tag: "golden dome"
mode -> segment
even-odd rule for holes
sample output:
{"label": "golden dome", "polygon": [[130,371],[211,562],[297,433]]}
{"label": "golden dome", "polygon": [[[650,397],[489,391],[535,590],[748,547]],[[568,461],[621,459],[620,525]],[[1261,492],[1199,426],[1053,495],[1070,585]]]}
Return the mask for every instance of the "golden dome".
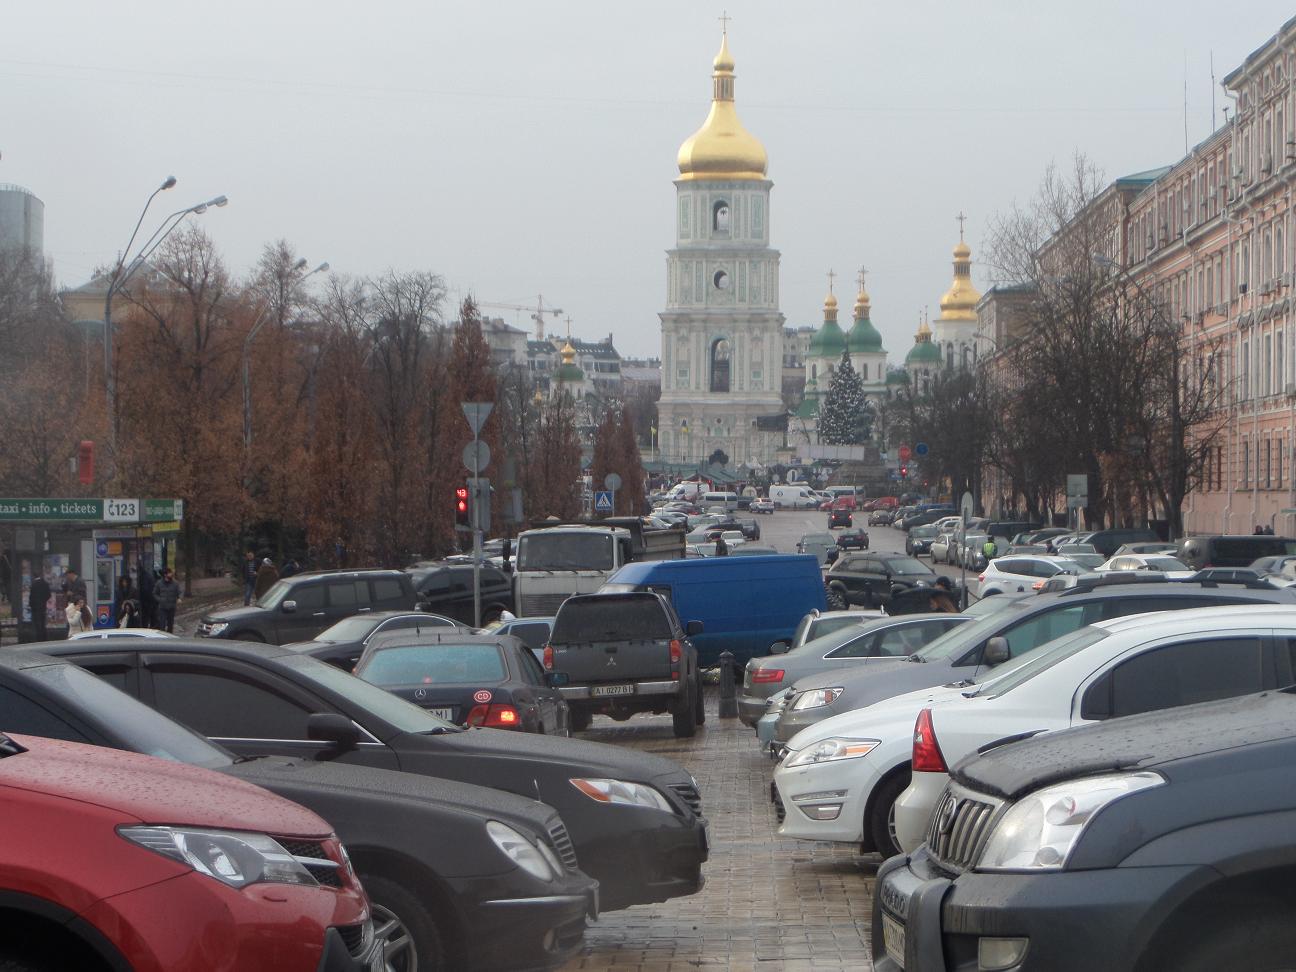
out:
{"label": "golden dome", "polygon": [[836,322],[838,310],[838,302],[834,294],[830,292],[824,300],[824,317],[825,321],[831,320]]}
{"label": "golden dome", "polygon": [[738,118],[734,103],[734,63],[727,46],[727,36],[723,36],[720,50],[713,62],[713,99],[710,111],[702,127],[685,141],[678,151],[677,162],[682,180],[717,179],[742,180],[764,180],[767,167],[767,155],[762,143],[746,130]]}
{"label": "golden dome", "polygon": [[947,321],[955,320],[976,321],[975,307],[982,295],[973,285],[970,273],[970,247],[961,239],[953,248],[954,264],[954,277],[950,288],[940,300],[940,319]]}
{"label": "golden dome", "polygon": [[870,298],[865,288],[861,286],[856,298],[854,309],[854,317],[857,319],[863,319],[869,317],[870,303]]}

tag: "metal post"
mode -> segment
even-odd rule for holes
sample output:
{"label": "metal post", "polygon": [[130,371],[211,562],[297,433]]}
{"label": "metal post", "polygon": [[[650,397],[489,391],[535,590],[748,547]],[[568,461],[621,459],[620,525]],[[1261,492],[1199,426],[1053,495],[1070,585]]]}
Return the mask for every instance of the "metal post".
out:
{"label": "metal post", "polygon": [[[479,500],[481,491],[478,484],[480,476],[480,453],[475,449],[473,466],[474,480],[470,493],[472,517],[473,541],[473,607],[474,627],[481,627],[481,594],[480,587],[482,542],[481,517]],[[474,445],[480,440],[478,433],[474,432]]]}
{"label": "metal post", "polygon": [[734,670],[734,657],[730,651],[723,651],[719,657],[720,673],[719,706],[718,714],[720,718],[736,718],[738,714],[735,691]]}
{"label": "metal post", "polygon": [[960,558],[961,576],[960,609],[966,609],[968,602],[968,591],[966,581],[966,567],[967,555],[966,544],[967,510],[963,509],[960,531]]}

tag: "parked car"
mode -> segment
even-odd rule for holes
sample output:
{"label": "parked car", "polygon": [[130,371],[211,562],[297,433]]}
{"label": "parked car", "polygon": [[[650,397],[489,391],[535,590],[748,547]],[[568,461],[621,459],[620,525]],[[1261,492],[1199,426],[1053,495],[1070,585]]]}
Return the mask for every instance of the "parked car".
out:
{"label": "parked car", "polygon": [[[825,719],[913,691],[973,679],[984,680],[994,668],[1024,656],[1045,643],[1095,621],[1136,614],[1232,604],[1283,605],[1296,604],[1296,592],[1266,586],[1222,586],[1184,582],[1167,582],[1152,575],[1152,582],[1125,583],[1126,577],[1096,576],[1094,581],[1064,591],[1027,596],[1006,594],[982,599],[967,610],[985,613],[973,624],[960,626],[917,651],[907,663],[866,658],[850,670],[805,679],[795,685],[797,692],[780,714],[775,739],[784,744],[798,732]],[[1014,598],[999,604],[1002,597]]]}
{"label": "parked car", "polygon": [[880,612],[876,610],[849,610],[821,611],[816,609],[806,614],[799,622],[793,635],[788,639],[781,639],[771,644],[770,654],[779,654],[836,631],[853,627],[861,623],[865,620],[880,617]]}
{"label": "parked car", "polygon": [[752,501],[750,508],[750,512],[754,514],[773,514],[775,510],[775,504],[771,499],[765,498],[757,498]]}
{"label": "parked car", "polygon": [[869,657],[904,658],[957,625],[972,620],[967,614],[928,613],[891,617],[863,618],[850,626],[836,629],[813,640],[764,658],[753,658],[746,664],[742,683],[737,692],[738,715],[745,725],[753,726],[767,712],[767,701],[772,695],[804,677],[851,666],[857,659]]}
{"label": "parked car", "polygon": [[1138,542],[1155,542],[1161,539],[1154,531],[1144,528],[1114,528],[1092,532],[1082,541],[1093,545],[1096,551],[1109,559],[1121,545]]}
{"label": "parked car", "polygon": [[[218,641],[181,639],[159,652],[159,642],[46,643],[58,654],[108,678],[159,710],[243,756],[280,755],[296,758],[298,766],[398,767],[406,772],[485,786],[532,801],[542,800],[561,814],[586,873],[599,880],[602,906],[610,910],[694,893],[702,886],[701,866],[708,852],[700,795],[692,776],[666,758],[585,741],[485,729],[464,730],[324,662],[281,647]],[[427,828],[428,839],[445,839],[434,826]],[[512,936],[489,943],[505,950]]]}
{"label": "parked car", "polygon": [[1179,547],[1178,543],[1156,541],[1152,542],[1145,541],[1124,544],[1115,551],[1113,557],[1128,554],[1167,554],[1173,556],[1177,553]]}
{"label": "parked car", "polygon": [[754,516],[750,515],[734,516],[731,521],[742,533],[745,540],[752,541],[760,540],[761,532],[760,526]]}
{"label": "parked car", "polygon": [[780,552],[772,547],[751,543],[743,543],[731,547],[728,551],[728,556],[761,556],[776,555]]}
{"label": "parked car", "polygon": [[300,573],[277,581],[251,606],[226,609],[204,615],[196,629],[199,637],[283,644],[312,638],[338,621],[359,613],[400,609],[414,610],[417,598],[410,575],[396,570],[355,570],[348,571]]}
{"label": "parked car", "polygon": [[1160,572],[1169,579],[1184,579],[1193,575],[1194,571],[1175,557],[1163,554],[1131,554],[1117,554],[1096,568],[1099,571],[1117,571],[1132,570]]}
{"label": "parked car", "polygon": [[420,632],[396,631],[373,637],[354,670],[355,675],[427,710],[446,721],[470,727],[482,726],[551,735],[571,735],[570,711],[558,687],[566,680],[547,672],[519,639],[506,635],[473,633],[432,629]]}
{"label": "parked car", "polygon": [[832,607],[841,608],[856,604],[868,607],[883,606],[890,601],[893,592],[933,581],[936,575],[930,567],[912,557],[896,553],[885,553],[881,551],[849,554],[839,558],[825,576]]}
{"label": "parked car", "polygon": [[815,557],[821,565],[828,562],[829,554],[835,555],[837,551],[835,535],[826,532],[804,534],[798,540],[796,550],[798,554],[808,554]]}
{"label": "parked car", "polygon": [[938,529],[934,523],[914,528],[907,533],[905,543],[905,552],[912,556],[918,556],[930,553],[931,546],[938,534]]}
{"label": "parked car", "polygon": [[[108,683],[127,683],[138,693],[137,651],[151,661],[159,642],[142,640],[104,645],[82,642],[46,643],[103,677],[38,652],[16,651],[0,655],[0,686],[7,724],[58,738],[154,755],[215,770],[228,778],[207,806],[229,805],[230,795],[249,782],[301,804],[328,820],[347,845],[350,860],[369,896],[388,968],[413,969],[419,962],[475,965],[482,968],[514,968],[519,964],[556,965],[580,946],[586,915],[597,910],[597,885],[575,869],[562,819],[531,795],[518,796],[467,784],[354,765],[334,745],[302,739],[303,759],[238,759]],[[238,667],[224,669],[222,679],[189,678],[182,665],[169,667],[173,649],[191,645],[202,656],[227,657],[239,644],[180,640],[142,676],[163,689],[159,701],[170,706],[172,674],[185,679],[191,718],[219,712],[246,731],[260,729],[294,705],[281,695],[249,705],[253,692],[237,690]],[[311,658],[298,660],[425,716],[421,711]],[[355,740],[362,730],[331,713],[312,720],[317,729],[345,722]],[[289,850],[306,858],[326,857],[310,845]],[[261,692],[292,690],[290,683],[277,679]],[[243,645],[270,654],[284,654],[283,648]],[[491,938],[506,929],[517,937],[503,943]],[[534,863],[528,845],[545,866],[527,867],[522,856]],[[244,755],[258,755],[268,747],[246,746]],[[326,869],[314,872],[318,879],[333,880]],[[491,820],[504,825],[507,831],[490,831]],[[456,906],[448,909],[439,894],[447,894]],[[554,871],[548,862],[562,859],[562,871]],[[394,760],[374,760],[382,766],[400,765]]]}
{"label": "parked car", "polygon": [[816,509],[824,501],[801,483],[789,485],[772,485],[769,489],[769,499],[780,509]]}
{"label": "parked car", "polygon": [[919,956],[984,955],[1005,968],[1131,972],[1146,969],[1277,969],[1290,965],[1296,946],[1291,904],[1290,825],[1296,802],[1291,766],[1296,759],[1296,694],[1279,691],[1134,716],[1040,736],[992,750],[955,768],[954,781],[938,806],[935,839],[912,855],[888,860],[877,872],[871,931],[873,967],[881,972],[934,967]]}
{"label": "parked car", "polygon": [[895,515],[890,509],[879,507],[870,511],[867,520],[868,526],[881,525],[890,525]]}
{"label": "parked car", "polygon": [[[1296,606],[1206,608],[1096,622],[1044,647],[1012,673],[920,711],[912,733],[914,770],[911,783],[896,805],[896,838],[904,850],[913,850],[925,839],[930,815],[949,780],[948,767],[1000,741],[1161,709],[1280,688],[1295,682],[1286,644],[1296,644]],[[1272,637],[1283,647],[1281,659],[1274,657]]]}
{"label": "parked car", "polygon": [[71,640],[84,640],[88,639],[107,640],[123,637],[127,638],[140,637],[163,639],[176,638],[174,634],[151,628],[106,628],[104,629],[93,629],[74,633],[67,636]]}
{"label": "parked car", "polygon": [[836,545],[840,551],[851,550],[869,550],[869,537],[867,531],[862,528],[856,528],[839,533],[836,538]]}
{"label": "parked car", "polygon": [[853,524],[853,512],[849,509],[842,508],[838,509],[830,509],[828,516],[828,528],[831,529],[839,527],[851,527]]}
{"label": "parked car", "polygon": [[499,635],[510,635],[521,640],[542,664],[543,649],[550,639],[554,617],[524,617],[497,620],[483,627],[483,633]]}
{"label": "parked car", "polygon": [[1042,589],[1042,581],[1059,574],[1080,575],[1088,570],[1072,560],[1059,556],[1033,555],[1010,555],[1000,557],[990,562],[977,577],[977,595],[983,598],[1009,591],[1025,592]]}
{"label": "parked car", "polygon": [[314,972],[323,968],[361,972],[380,969],[382,942],[375,940],[367,899],[331,827],[314,813],[251,784],[206,769],[159,758],[48,738],[0,734],[0,773],[6,828],[24,839],[5,840],[0,848],[0,889],[8,932],[1,950],[0,967],[13,972],[52,970],[144,969],[189,972],[235,969],[251,972]]}
{"label": "parked car", "polygon": [[[444,563],[440,565],[415,569],[410,572],[417,595],[419,609],[442,615],[468,625],[473,624],[474,596],[473,580],[474,572],[472,563]],[[481,623],[485,624],[497,619],[506,611],[510,610],[513,599],[511,577],[499,567],[483,564],[480,570]]]}
{"label": "parked car", "polygon": [[545,671],[567,676],[561,691],[571,709],[571,726],[579,731],[587,729],[594,714],[605,714],[622,721],[638,712],[671,713],[675,737],[692,737],[704,720],[703,696],[697,652],[688,638],[703,631],[702,622],[692,619],[682,623],[668,600],[659,593],[648,591],[574,595],[563,602],[557,614],[550,640],[543,653]]}
{"label": "parked car", "polygon": [[1248,567],[1212,567],[1199,570],[1191,573],[1189,579],[1200,582],[1223,583],[1230,583],[1271,584],[1272,582],[1262,578],[1258,572]]}
{"label": "parked car", "polygon": [[1247,567],[1260,557],[1296,555],[1296,539],[1282,537],[1255,535],[1205,535],[1188,537],[1179,541],[1177,557],[1194,569],[1213,567]]}
{"label": "parked car", "polygon": [[353,670],[368,643],[378,634],[386,632],[458,627],[456,620],[426,612],[401,610],[368,613],[347,618],[333,625],[309,641],[293,642],[284,647],[316,657],[348,672]]}

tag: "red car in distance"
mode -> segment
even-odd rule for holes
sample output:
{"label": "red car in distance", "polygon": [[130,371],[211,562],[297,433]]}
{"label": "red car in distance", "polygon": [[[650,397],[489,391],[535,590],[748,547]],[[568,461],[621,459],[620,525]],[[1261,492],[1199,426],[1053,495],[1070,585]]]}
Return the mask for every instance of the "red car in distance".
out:
{"label": "red car in distance", "polygon": [[327,823],[310,811],[255,786],[205,769],[164,759],[43,738],[0,735],[0,800],[7,839],[0,841],[0,967],[9,972],[370,972],[384,968],[381,943],[376,943],[367,900],[342,847]]}

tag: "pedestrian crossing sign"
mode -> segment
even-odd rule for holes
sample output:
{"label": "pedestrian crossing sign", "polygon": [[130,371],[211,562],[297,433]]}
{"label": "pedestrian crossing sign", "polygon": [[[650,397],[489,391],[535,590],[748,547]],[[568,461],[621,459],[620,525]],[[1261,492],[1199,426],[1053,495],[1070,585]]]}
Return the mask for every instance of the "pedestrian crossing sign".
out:
{"label": "pedestrian crossing sign", "polygon": [[596,491],[594,494],[594,508],[596,513],[609,513],[613,512],[612,491]]}

